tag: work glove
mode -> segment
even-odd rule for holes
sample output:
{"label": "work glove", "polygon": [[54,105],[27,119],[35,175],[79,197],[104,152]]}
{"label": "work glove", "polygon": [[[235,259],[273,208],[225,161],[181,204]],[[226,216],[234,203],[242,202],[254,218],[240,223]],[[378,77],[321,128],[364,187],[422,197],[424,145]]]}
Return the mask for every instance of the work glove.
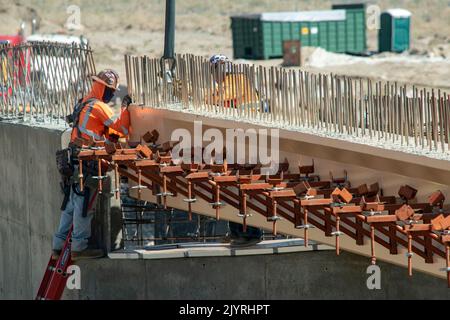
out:
{"label": "work glove", "polygon": [[132,102],[131,96],[127,95],[125,96],[124,97],[122,101],[121,107],[123,108],[127,108]]}
{"label": "work glove", "polygon": [[108,139],[110,141],[113,143],[117,143],[120,137],[118,135],[114,134],[109,134]]}

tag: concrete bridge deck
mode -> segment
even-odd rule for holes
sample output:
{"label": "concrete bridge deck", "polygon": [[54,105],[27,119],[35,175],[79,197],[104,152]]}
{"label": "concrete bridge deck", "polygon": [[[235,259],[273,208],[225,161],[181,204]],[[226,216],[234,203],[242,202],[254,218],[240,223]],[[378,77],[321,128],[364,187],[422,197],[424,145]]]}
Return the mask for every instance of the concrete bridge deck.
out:
{"label": "concrete bridge deck", "polygon": [[[398,188],[405,183],[419,189],[418,201],[424,201],[434,191],[441,190],[446,196],[450,196],[450,162],[442,159],[433,159],[424,155],[417,155],[365,145],[351,141],[337,140],[333,138],[321,137],[306,133],[295,132],[287,129],[280,129],[280,139],[279,143],[280,159],[286,158],[289,162],[295,164],[301,159],[303,164],[309,164],[313,157],[315,161],[316,173],[327,178],[330,171],[339,176],[345,168],[353,184],[379,182],[385,194],[397,194]],[[133,127],[130,141],[139,141],[141,136],[151,129],[157,129],[160,133],[160,141],[169,141],[172,133],[175,129],[185,128],[194,136],[194,121],[202,121],[204,131],[209,128],[217,128],[225,134],[227,128],[235,129],[264,128],[264,126],[251,124],[240,121],[209,117],[186,110],[171,110],[138,106],[134,106],[130,108]],[[435,256],[434,263],[425,263],[422,257],[413,256],[413,265],[415,269],[432,274],[439,277],[445,277],[445,273],[441,271],[446,261],[439,257]],[[370,245],[367,240],[361,245],[357,245],[353,239],[343,236],[341,240],[341,249],[354,253],[366,256],[370,256]],[[390,255],[388,251],[380,245],[376,245],[377,257],[383,260],[398,265],[405,266],[407,262],[405,255],[406,251],[402,249],[395,255]],[[303,231],[295,228],[289,221],[282,220],[277,222],[279,232],[294,237],[302,237]],[[209,204],[202,199],[192,205],[194,212],[212,217],[216,214]],[[252,212],[253,216],[248,219],[248,224],[270,230],[273,226],[262,215]],[[310,238],[326,245],[334,245],[334,237],[326,237],[319,229],[311,229]],[[241,223],[235,209],[227,206],[221,209],[221,217],[225,220]],[[168,198],[168,206],[186,211],[187,206],[181,197]],[[158,200],[147,189],[142,192],[143,199],[154,202]]]}

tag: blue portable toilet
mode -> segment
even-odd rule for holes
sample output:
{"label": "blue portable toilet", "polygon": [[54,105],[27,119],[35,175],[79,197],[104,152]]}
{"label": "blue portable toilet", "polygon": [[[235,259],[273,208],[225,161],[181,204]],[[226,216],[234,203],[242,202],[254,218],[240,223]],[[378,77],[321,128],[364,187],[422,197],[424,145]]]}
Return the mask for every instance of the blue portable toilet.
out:
{"label": "blue portable toilet", "polygon": [[392,52],[402,52],[408,50],[410,47],[410,40],[411,12],[404,9],[389,9],[381,14],[380,19],[380,27],[378,35],[379,47],[379,52],[391,51]]}

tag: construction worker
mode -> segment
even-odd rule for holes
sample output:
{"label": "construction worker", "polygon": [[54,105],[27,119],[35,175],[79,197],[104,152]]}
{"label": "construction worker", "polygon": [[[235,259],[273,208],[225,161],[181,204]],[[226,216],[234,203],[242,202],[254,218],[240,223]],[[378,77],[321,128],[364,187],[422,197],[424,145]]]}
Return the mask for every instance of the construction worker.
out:
{"label": "construction worker", "polygon": [[[217,80],[212,94],[213,100],[213,104],[219,105],[221,100],[222,100],[225,107],[238,107],[242,105],[251,103],[255,105],[259,102],[259,98],[258,91],[244,73],[233,72],[232,64],[226,55],[217,54],[210,57],[210,62],[214,67],[215,76]],[[223,66],[222,71],[223,75],[221,80],[219,75],[220,66]],[[266,105],[264,108],[267,111]]]}
{"label": "construction worker", "polygon": [[[66,176],[65,193],[65,199],[62,208],[60,224],[53,238],[53,259],[58,259],[66,238],[73,224],[71,249],[72,253],[72,260],[84,258],[91,258],[103,256],[102,250],[94,249],[88,249],[88,240],[91,235],[91,225],[92,215],[88,212],[95,202],[98,181],[92,178],[98,174],[97,161],[83,161],[83,168],[84,183],[82,189],[78,179],[79,167],[76,157],[80,149],[80,141],[88,142],[99,141],[106,143],[116,142],[118,137],[128,135],[130,123],[128,109],[132,99],[127,95],[123,98],[120,116],[116,120],[112,120],[113,112],[107,103],[111,101],[119,85],[119,75],[113,70],[107,69],[92,77],[93,83],[91,92],[76,105],[70,118],[72,122],[71,142],[68,149],[70,153],[70,170],[58,167],[60,172],[65,171],[71,172]],[[106,173],[106,167],[102,166],[102,170]]]}
{"label": "construction worker", "polygon": [[[220,64],[224,65],[223,70],[224,73],[222,82],[219,86],[218,82],[213,93],[214,104],[219,104],[220,99],[223,99],[225,107],[239,107],[241,104],[254,102],[254,103],[258,102],[258,94],[256,89],[254,89],[249,80],[244,74],[240,73],[237,74],[232,72],[232,65],[229,59],[225,55],[217,54],[210,57],[210,62],[214,67],[215,72],[218,72]],[[262,235],[261,229],[248,226],[246,232],[243,231],[243,226],[237,223],[229,222],[231,245],[236,246],[249,246],[257,243],[261,241]],[[216,78],[220,80],[218,74],[216,74]],[[235,89],[237,85],[240,89]]]}

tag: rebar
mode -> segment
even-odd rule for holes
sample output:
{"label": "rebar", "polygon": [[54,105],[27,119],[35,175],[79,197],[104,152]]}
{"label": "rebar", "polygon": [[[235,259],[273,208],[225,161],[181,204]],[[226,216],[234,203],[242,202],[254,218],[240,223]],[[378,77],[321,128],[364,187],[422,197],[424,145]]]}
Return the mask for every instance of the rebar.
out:
{"label": "rebar", "polygon": [[32,121],[58,123],[64,122],[65,117],[72,112],[73,107],[80,98],[87,94],[91,86],[90,76],[96,74],[92,51],[89,47],[75,44],[63,44],[48,42],[30,42],[14,46],[8,44],[0,46],[0,117],[4,119],[20,119],[28,122]]}
{"label": "rebar", "polygon": [[253,66],[237,63],[212,66],[207,59],[189,54],[176,55],[175,79],[169,82],[160,70],[159,59],[144,56],[139,59],[131,56],[124,57],[129,91],[137,104],[157,108],[178,107],[202,113],[213,113],[218,116],[261,122],[269,125],[308,128],[330,134],[342,135],[394,144],[420,149],[439,150],[445,153],[449,151],[449,97],[447,93],[430,89],[390,82],[378,81],[372,83],[372,79],[346,77],[333,74],[316,74],[301,70],[297,71],[274,67]]}

